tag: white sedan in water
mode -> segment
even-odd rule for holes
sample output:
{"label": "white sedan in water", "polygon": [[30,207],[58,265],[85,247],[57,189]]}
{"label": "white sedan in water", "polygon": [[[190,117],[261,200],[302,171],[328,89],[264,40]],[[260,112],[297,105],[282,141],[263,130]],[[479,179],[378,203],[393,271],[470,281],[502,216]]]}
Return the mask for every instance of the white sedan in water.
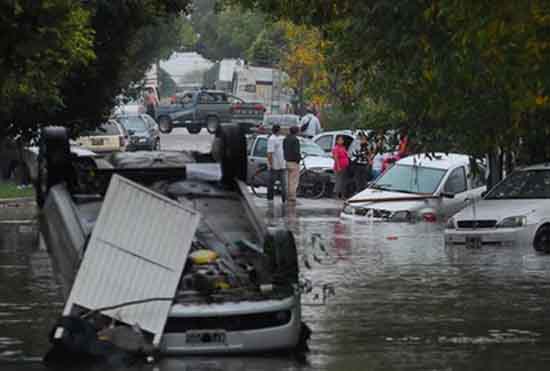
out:
{"label": "white sedan in water", "polygon": [[538,251],[550,253],[550,166],[546,163],[525,168],[514,172],[497,185],[480,201],[471,205],[448,220],[445,232],[445,241],[447,245],[463,245],[473,248],[478,248],[484,245],[506,246],[511,245],[531,245]]}
{"label": "white sedan in water", "polygon": [[484,167],[478,163],[476,171],[470,167],[470,158],[466,155],[437,153],[432,155],[421,154],[410,156],[400,160],[377,179],[375,183],[353,197],[346,201],[341,215],[342,219],[385,221],[416,221],[437,222],[448,218],[466,206],[473,200],[480,198],[482,193],[486,190],[485,184]]}

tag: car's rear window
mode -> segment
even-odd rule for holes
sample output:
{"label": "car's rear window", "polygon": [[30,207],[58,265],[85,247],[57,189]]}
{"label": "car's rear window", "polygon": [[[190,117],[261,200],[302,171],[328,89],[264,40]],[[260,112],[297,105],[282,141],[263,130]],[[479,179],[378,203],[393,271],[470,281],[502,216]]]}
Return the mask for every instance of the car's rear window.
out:
{"label": "car's rear window", "polygon": [[118,127],[115,123],[109,122],[104,124],[103,124],[98,128],[94,130],[82,132],[82,136],[107,136],[120,135],[120,132]]}

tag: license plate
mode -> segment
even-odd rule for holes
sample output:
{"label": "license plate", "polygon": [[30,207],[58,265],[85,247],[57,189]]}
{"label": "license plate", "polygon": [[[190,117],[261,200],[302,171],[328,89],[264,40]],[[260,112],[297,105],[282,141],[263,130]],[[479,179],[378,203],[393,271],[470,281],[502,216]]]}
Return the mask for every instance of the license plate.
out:
{"label": "license plate", "polygon": [[195,344],[196,345],[219,344],[226,344],[226,335],[225,331],[188,331],[186,334],[186,343],[191,345]]}
{"label": "license plate", "polygon": [[104,144],[104,140],[102,139],[96,138],[92,138],[91,141],[92,145],[99,146],[103,145]]}
{"label": "license plate", "polygon": [[466,237],[466,248],[474,249],[478,249],[482,247],[482,241],[481,237],[476,237],[478,236],[474,237]]}

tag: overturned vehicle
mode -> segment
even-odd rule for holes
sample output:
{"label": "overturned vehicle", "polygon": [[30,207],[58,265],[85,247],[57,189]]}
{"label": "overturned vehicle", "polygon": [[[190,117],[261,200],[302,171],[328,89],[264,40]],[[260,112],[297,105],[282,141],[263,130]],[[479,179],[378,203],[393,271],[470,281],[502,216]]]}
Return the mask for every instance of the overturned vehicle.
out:
{"label": "overturned vehicle", "polygon": [[247,161],[245,137],[239,128],[229,125],[219,126],[214,142],[212,154],[177,152],[152,152],[118,153],[106,158],[72,156],[65,130],[56,126],[43,130],[38,159],[37,199],[42,208],[40,219],[42,237],[68,296],[62,319],[51,333],[52,343],[68,345],[76,337],[65,324],[76,318],[95,330],[100,340],[109,328],[127,328],[140,333],[145,344],[133,350],[144,351],[149,348],[159,353],[176,355],[244,353],[294,349],[304,341],[299,292],[297,254],[293,234],[286,230],[267,228],[255,207],[245,185]]}

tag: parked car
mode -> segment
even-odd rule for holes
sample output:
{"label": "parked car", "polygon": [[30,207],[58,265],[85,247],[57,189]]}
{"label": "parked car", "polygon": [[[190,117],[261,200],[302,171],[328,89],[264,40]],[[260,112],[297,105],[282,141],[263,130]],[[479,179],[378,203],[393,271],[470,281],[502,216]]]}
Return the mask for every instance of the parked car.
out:
{"label": "parked car", "polygon": [[[332,174],[334,163],[333,159],[325,154],[323,150],[316,144],[309,139],[299,138],[300,142],[300,147],[303,160],[301,165],[307,169],[325,173]],[[268,135],[260,135],[256,136],[250,136],[248,140],[248,170],[247,175],[248,179],[248,183],[250,183],[251,177],[259,171],[263,167],[267,166],[267,149]],[[264,183],[267,184],[267,178]]]}
{"label": "parked car", "polygon": [[281,127],[281,131],[283,134],[287,134],[291,126],[300,126],[300,118],[298,115],[290,114],[269,114],[264,116],[263,120],[260,126],[258,126],[256,130],[258,134],[267,134],[271,133],[273,125],[277,124]]}
{"label": "parked car", "polygon": [[195,134],[200,132],[204,126],[211,133],[215,133],[219,124],[233,122],[239,124],[247,124],[253,126],[257,125],[262,121],[265,110],[262,104],[254,103],[247,103],[236,97],[230,95],[222,91],[210,90],[187,91],[177,99],[175,104],[164,105],[160,105],[157,110],[157,122],[162,133],[170,133],[174,127],[186,127],[190,133]]}
{"label": "parked car", "polygon": [[470,159],[467,155],[438,153],[431,155],[421,154],[413,155],[398,161],[384,173],[368,188],[346,201],[341,217],[345,219],[362,220],[393,221],[417,221],[436,222],[445,220],[469,204],[473,200],[478,199],[486,189],[485,182],[485,172],[482,164],[478,164],[474,170],[470,166]]}
{"label": "parked car", "polygon": [[111,119],[94,130],[84,131],[75,141],[78,146],[79,146],[97,153],[105,153],[125,151],[128,143],[128,133],[125,128],[114,119]]}
{"label": "parked car", "polygon": [[448,220],[445,231],[445,241],[447,245],[460,245],[477,248],[487,245],[499,246],[520,245],[532,246],[538,251],[550,253],[550,166],[546,164],[539,164],[515,171],[490,190],[481,201],[469,206]]}
{"label": "parked car", "polygon": [[133,115],[121,115],[115,116],[116,121],[120,123],[126,130],[128,132],[129,138],[128,144],[126,150],[130,151],[143,150],[160,150],[160,132],[157,124],[152,117],[146,114],[135,114]]}
{"label": "parked car", "polygon": [[319,145],[325,153],[331,153],[336,143],[336,138],[341,135],[344,139],[344,144],[349,150],[352,144],[352,143],[356,142],[356,134],[351,130],[340,130],[334,131],[323,132],[319,134],[312,138],[312,141]]}

